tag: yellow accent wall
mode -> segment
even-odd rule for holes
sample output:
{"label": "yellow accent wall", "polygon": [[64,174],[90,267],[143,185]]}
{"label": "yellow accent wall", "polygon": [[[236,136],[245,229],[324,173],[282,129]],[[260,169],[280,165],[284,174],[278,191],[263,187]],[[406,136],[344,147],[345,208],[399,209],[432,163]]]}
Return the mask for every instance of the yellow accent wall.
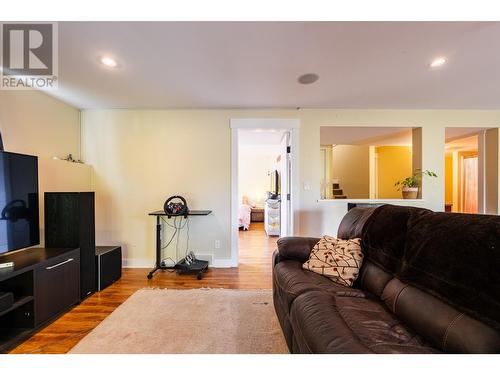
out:
{"label": "yellow accent wall", "polygon": [[397,181],[406,178],[412,174],[412,154],[411,147],[407,146],[382,146],[376,147],[377,161],[377,173],[378,195],[379,199],[393,199],[401,198],[401,192],[393,185]]}

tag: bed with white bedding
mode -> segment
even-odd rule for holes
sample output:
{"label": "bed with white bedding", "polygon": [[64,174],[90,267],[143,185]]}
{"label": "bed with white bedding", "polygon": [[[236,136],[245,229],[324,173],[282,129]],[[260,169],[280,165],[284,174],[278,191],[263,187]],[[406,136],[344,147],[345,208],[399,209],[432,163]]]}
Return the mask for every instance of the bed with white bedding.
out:
{"label": "bed with white bedding", "polygon": [[248,204],[241,204],[239,208],[239,219],[238,217],[239,223],[239,227],[243,229],[244,230],[249,230],[251,219],[251,214],[252,206]]}

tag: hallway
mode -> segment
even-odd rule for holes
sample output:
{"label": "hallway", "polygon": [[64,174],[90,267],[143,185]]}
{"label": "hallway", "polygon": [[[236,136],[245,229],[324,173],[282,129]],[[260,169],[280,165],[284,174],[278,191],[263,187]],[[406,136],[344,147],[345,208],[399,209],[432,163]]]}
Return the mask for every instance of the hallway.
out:
{"label": "hallway", "polygon": [[240,265],[256,266],[264,270],[271,267],[272,255],[277,246],[276,244],[279,237],[276,236],[268,237],[265,232],[264,227],[264,223],[260,222],[252,222],[248,231],[239,231],[239,257]]}

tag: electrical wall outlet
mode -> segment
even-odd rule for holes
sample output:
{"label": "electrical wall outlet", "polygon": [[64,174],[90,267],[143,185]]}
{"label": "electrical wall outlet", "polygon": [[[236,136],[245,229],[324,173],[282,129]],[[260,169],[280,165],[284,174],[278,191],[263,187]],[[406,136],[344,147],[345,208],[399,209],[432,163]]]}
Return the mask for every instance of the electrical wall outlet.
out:
{"label": "electrical wall outlet", "polygon": [[220,240],[215,240],[214,245],[215,249],[220,249],[221,245],[221,244]]}

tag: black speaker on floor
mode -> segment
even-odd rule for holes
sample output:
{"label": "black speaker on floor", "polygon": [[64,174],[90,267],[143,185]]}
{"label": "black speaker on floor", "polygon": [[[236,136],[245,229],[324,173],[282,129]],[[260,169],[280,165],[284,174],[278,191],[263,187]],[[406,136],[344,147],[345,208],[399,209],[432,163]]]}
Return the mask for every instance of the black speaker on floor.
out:
{"label": "black speaker on floor", "polygon": [[96,246],[96,261],[97,283],[97,291],[101,291],[121,278],[122,272],[122,252],[120,246]]}
{"label": "black speaker on floor", "polygon": [[96,253],[95,238],[95,196],[94,192],[82,192],[78,193],[45,193],[45,248],[80,248],[80,287],[81,299],[85,298],[96,291],[96,270],[95,257]]}

